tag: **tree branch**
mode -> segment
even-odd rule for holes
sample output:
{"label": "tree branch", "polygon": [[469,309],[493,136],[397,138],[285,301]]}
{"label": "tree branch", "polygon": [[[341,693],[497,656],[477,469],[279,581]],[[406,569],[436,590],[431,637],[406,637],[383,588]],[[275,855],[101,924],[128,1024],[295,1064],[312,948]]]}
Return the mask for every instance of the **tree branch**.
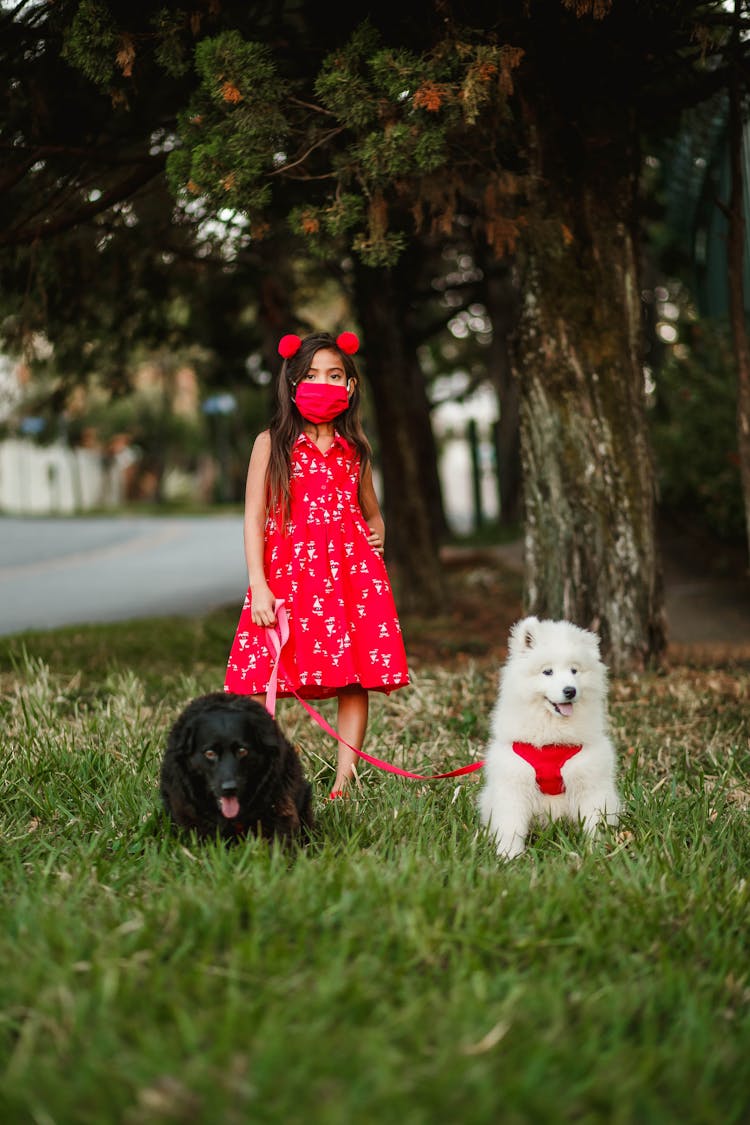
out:
{"label": "tree branch", "polygon": [[143,186],[162,172],[166,158],[166,154],[158,154],[137,168],[133,174],[102,194],[99,198],[63,215],[56,219],[30,226],[26,225],[18,229],[0,235],[0,247],[26,245],[51,238],[91,219],[108,209],[115,204],[129,198]]}
{"label": "tree branch", "polygon": [[273,171],[270,175],[274,176],[286,173],[303,163],[315,149],[325,144],[340,133],[344,131],[345,126],[339,126],[328,133],[317,141],[304,153],[296,160]]}

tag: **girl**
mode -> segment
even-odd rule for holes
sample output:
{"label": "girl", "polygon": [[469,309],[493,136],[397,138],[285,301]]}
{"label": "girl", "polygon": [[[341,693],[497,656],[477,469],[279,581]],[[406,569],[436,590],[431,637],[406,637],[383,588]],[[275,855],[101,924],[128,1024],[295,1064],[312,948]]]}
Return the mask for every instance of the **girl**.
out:
{"label": "girl", "polygon": [[337,697],[339,742],[336,774],[331,799],[345,794],[357,757],[344,741],[361,750],[367,726],[369,690],[390,692],[409,683],[406,657],[397,613],[383,558],[385,528],[372,480],[371,450],[361,426],[359,376],[353,359],[360,343],[354,333],[344,332],[336,339],[328,333],[283,337],[278,348],[284,359],[277,386],[276,407],[269,429],[259,434],[252,448],[246,486],[244,537],[249,585],[227,666],[224,691],[251,694],[264,703],[274,659],[265,640],[265,628],[276,623],[276,602],[283,599],[288,613],[290,634],[279,665],[278,696],[297,694],[311,699]]}

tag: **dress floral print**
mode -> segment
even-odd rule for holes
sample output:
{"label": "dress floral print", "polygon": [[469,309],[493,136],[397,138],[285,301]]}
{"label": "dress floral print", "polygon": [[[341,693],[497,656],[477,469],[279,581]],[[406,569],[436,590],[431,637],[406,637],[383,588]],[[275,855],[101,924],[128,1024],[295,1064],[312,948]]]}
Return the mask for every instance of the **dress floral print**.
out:
{"label": "dress floral print", "polygon": [[[308,698],[324,698],[335,695],[342,687],[357,684],[366,689],[388,693],[409,683],[406,655],[393,595],[382,556],[367,541],[369,533],[357,499],[360,463],[356,449],[339,433],[324,454],[305,433],[299,435],[292,450],[290,482],[290,520],[283,530],[280,511],[270,513],[265,524],[264,567],[268,584],[276,598],[285,600],[291,633],[282,653],[278,684],[279,697],[293,692]],[[228,662],[224,690],[247,694],[263,694],[268,686],[273,660],[262,626],[254,625],[251,618],[251,592],[248,588]]]}

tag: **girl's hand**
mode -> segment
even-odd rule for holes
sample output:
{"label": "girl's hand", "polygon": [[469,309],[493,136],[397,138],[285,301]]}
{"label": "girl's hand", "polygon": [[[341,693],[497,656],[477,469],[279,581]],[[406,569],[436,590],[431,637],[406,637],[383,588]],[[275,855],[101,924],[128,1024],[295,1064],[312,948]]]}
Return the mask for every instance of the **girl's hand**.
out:
{"label": "girl's hand", "polygon": [[369,545],[378,553],[382,556],[384,553],[384,543],[383,536],[378,532],[371,529],[367,539]]}
{"label": "girl's hand", "polygon": [[269,587],[265,584],[251,587],[251,619],[255,625],[267,627],[275,625],[276,621],[276,614],[275,609],[276,599]]}

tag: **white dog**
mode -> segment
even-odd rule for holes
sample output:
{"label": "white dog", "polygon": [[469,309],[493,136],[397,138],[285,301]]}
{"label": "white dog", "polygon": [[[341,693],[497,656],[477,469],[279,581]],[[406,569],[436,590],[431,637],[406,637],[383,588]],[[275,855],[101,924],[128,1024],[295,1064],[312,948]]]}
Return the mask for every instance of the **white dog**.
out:
{"label": "white dog", "polygon": [[587,834],[592,834],[600,821],[616,824],[621,806],[615,782],[615,752],[607,730],[607,670],[600,657],[598,636],[567,621],[540,620],[533,615],[516,623],[510,631],[507,659],[501,673],[497,699],[492,712],[484,770],[484,782],[478,798],[481,819],[494,837],[499,856],[509,859],[523,852],[526,838],[534,820],[566,818],[582,821]]}

